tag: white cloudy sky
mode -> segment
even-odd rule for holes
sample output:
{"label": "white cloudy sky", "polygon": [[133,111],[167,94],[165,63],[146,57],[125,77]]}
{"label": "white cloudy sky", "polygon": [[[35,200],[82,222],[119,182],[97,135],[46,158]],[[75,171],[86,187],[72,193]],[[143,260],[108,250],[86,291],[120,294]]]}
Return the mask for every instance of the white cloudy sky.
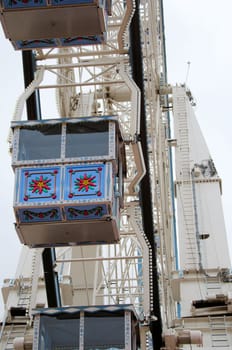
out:
{"label": "white cloudy sky", "polygon": [[10,121],[12,117],[17,97],[23,90],[23,86],[21,62],[21,54],[15,51],[4,37],[1,30],[0,43],[0,118],[1,122],[0,135],[1,162],[0,181],[0,220],[1,224],[0,237],[0,282],[2,285],[2,280],[7,277],[14,277],[14,273],[20,248],[20,245],[16,236],[13,225],[14,220],[12,208],[13,188],[13,173],[10,166],[10,158],[8,150],[7,137],[8,137]]}
{"label": "white cloudy sky", "polygon": [[[164,0],[167,53],[168,59],[168,71],[169,83],[185,83],[187,71],[187,62],[191,62],[187,83],[191,90],[197,102],[197,116],[218,171],[223,181],[223,202],[228,236],[232,238],[232,217],[230,211],[232,207],[231,161],[232,145],[231,133],[232,127],[232,117],[231,113],[232,91],[231,85],[232,77],[232,52],[231,43],[232,23],[231,19],[232,7],[232,0]],[[13,179],[8,148],[6,140],[17,97],[23,90],[21,58],[21,54],[14,51],[10,44],[1,33],[0,40],[0,106],[1,134],[0,141],[1,157],[0,186],[0,219],[1,223],[0,238],[0,282],[1,286],[4,278],[13,277],[21,247],[13,227],[14,219],[12,209],[13,185]],[[232,253],[232,246],[230,242],[230,250]]]}

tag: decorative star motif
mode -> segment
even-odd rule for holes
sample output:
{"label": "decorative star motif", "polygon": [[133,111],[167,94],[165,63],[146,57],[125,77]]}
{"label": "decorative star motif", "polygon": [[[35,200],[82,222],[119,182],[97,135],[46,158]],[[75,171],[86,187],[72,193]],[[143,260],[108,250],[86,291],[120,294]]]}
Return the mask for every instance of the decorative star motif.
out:
{"label": "decorative star motif", "polygon": [[93,180],[97,177],[95,176],[91,176],[91,174],[87,175],[85,172],[85,174],[80,176],[80,177],[76,179],[74,185],[75,183],[75,189],[76,189],[81,192],[85,191],[86,192],[90,191],[88,190],[93,190],[96,185],[96,180]]}
{"label": "decorative star motif", "polygon": [[29,185],[30,186],[29,189],[32,193],[35,193],[41,195],[42,193],[46,193],[52,188],[49,185],[49,184],[51,181],[51,179],[45,178],[44,179],[42,175],[40,177],[32,180]]}

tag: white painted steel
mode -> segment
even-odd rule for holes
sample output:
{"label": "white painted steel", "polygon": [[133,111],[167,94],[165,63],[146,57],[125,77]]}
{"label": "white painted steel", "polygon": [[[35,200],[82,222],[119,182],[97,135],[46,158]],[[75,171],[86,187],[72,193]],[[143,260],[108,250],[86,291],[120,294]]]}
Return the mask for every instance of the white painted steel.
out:
{"label": "white painted steel", "polygon": [[[171,328],[180,332],[188,330],[203,332],[203,349],[232,348],[231,313],[231,283],[230,264],[220,201],[220,180],[217,174],[205,176],[213,172],[212,163],[203,163],[210,158],[199,128],[194,120],[194,116],[184,87],[174,87],[166,86],[165,77],[163,31],[159,0],[142,0],[140,4],[141,22],[141,37],[143,45],[144,79],[150,173],[152,188],[153,221],[155,230],[154,238],[157,249],[157,256],[163,329],[164,333]],[[43,84],[37,84],[35,88],[40,90],[44,113],[43,118],[52,117],[49,107],[58,103],[58,117],[63,116],[71,117],[76,115],[86,103],[86,96],[91,96],[88,111],[92,116],[119,115],[123,136],[126,141],[127,177],[125,184],[125,200],[120,222],[120,244],[116,245],[87,247],[65,247],[56,249],[57,263],[54,267],[59,273],[61,293],[63,305],[87,305],[132,303],[144,319],[142,334],[143,341],[142,349],[149,348],[149,343],[143,344],[149,337],[148,327],[152,310],[151,291],[152,287],[150,249],[143,232],[141,210],[137,193],[129,190],[137,170],[137,164],[132,147],[139,129],[140,92],[130,77],[128,26],[132,13],[133,2],[128,2],[126,9],[122,0],[114,0],[112,6],[112,16],[109,16],[107,39],[107,43],[99,46],[77,47],[67,50],[58,51],[57,49],[36,51],[37,71],[44,71]],[[22,288],[29,290],[33,287],[32,305],[47,306],[42,268],[36,271],[37,279],[32,287],[32,251],[24,246],[16,275],[14,280],[6,280],[3,287],[3,295],[6,306],[5,321],[12,322],[9,310],[12,305],[17,306]],[[170,178],[170,144],[176,145],[176,182],[175,186],[178,205],[178,214],[179,252],[175,248],[175,233],[173,229],[172,186]],[[176,132],[176,142],[170,142],[169,127],[169,114],[170,106],[168,96],[172,91],[173,97],[173,109]],[[200,300],[207,302],[226,301],[222,306],[198,308],[192,302]],[[12,330],[5,322],[0,347],[3,350]],[[30,319],[31,306],[27,304],[27,314],[23,320],[27,323]],[[196,344],[183,344],[181,349],[197,348]],[[219,322],[223,333],[222,337],[216,328]],[[123,33],[118,41],[119,28],[123,28]],[[209,236],[207,239],[199,241],[200,236]],[[181,271],[177,270],[179,256]],[[56,99],[51,99],[57,89]],[[27,95],[23,94],[23,104]],[[29,326],[26,335],[32,330]],[[196,218],[198,228],[196,237]]]}

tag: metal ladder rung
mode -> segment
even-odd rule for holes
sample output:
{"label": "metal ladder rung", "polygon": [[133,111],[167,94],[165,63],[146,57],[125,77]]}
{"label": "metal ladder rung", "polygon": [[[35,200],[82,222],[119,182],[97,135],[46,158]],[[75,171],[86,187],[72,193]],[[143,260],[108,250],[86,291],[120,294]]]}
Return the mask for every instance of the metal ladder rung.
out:
{"label": "metal ladder rung", "polygon": [[5,350],[13,350],[14,348],[14,344],[13,346],[14,340],[15,338],[20,336],[24,335],[26,330],[27,324],[18,325],[12,324],[10,331],[9,329],[8,337],[6,343]]}

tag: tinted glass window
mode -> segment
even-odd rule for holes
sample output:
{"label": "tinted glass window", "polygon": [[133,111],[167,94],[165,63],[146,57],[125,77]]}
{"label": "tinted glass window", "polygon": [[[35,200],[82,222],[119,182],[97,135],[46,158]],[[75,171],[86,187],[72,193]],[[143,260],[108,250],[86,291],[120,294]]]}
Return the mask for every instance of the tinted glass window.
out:
{"label": "tinted glass window", "polygon": [[26,126],[20,129],[19,143],[19,147],[18,160],[37,160],[46,159],[61,158],[61,124],[57,124],[55,125],[44,125],[30,126]]}
{"label": "tinted glass window", "polygon": [[54,317],[42,316],[40,322],[39,345],[39,350],[53,350],[64,349],[79,350],[79,326],[80,324],[79,319],[57,319]]}
{"label": "tinted glass window", "polygon": [[85,317],[84,348],[86,350],[94,350],[105,349],[112,350],[123,349],[125,346],[125,339],[124,317]]}
{"label": "tinted glass window", "polygon": [[109,151],[109,141],[108,122],[82,122],[84,123],[72,124],[67,124],[66,149],[66,153],[65,155],[67,158],[71,157],[75,157],[96,156],[108,155]]}

